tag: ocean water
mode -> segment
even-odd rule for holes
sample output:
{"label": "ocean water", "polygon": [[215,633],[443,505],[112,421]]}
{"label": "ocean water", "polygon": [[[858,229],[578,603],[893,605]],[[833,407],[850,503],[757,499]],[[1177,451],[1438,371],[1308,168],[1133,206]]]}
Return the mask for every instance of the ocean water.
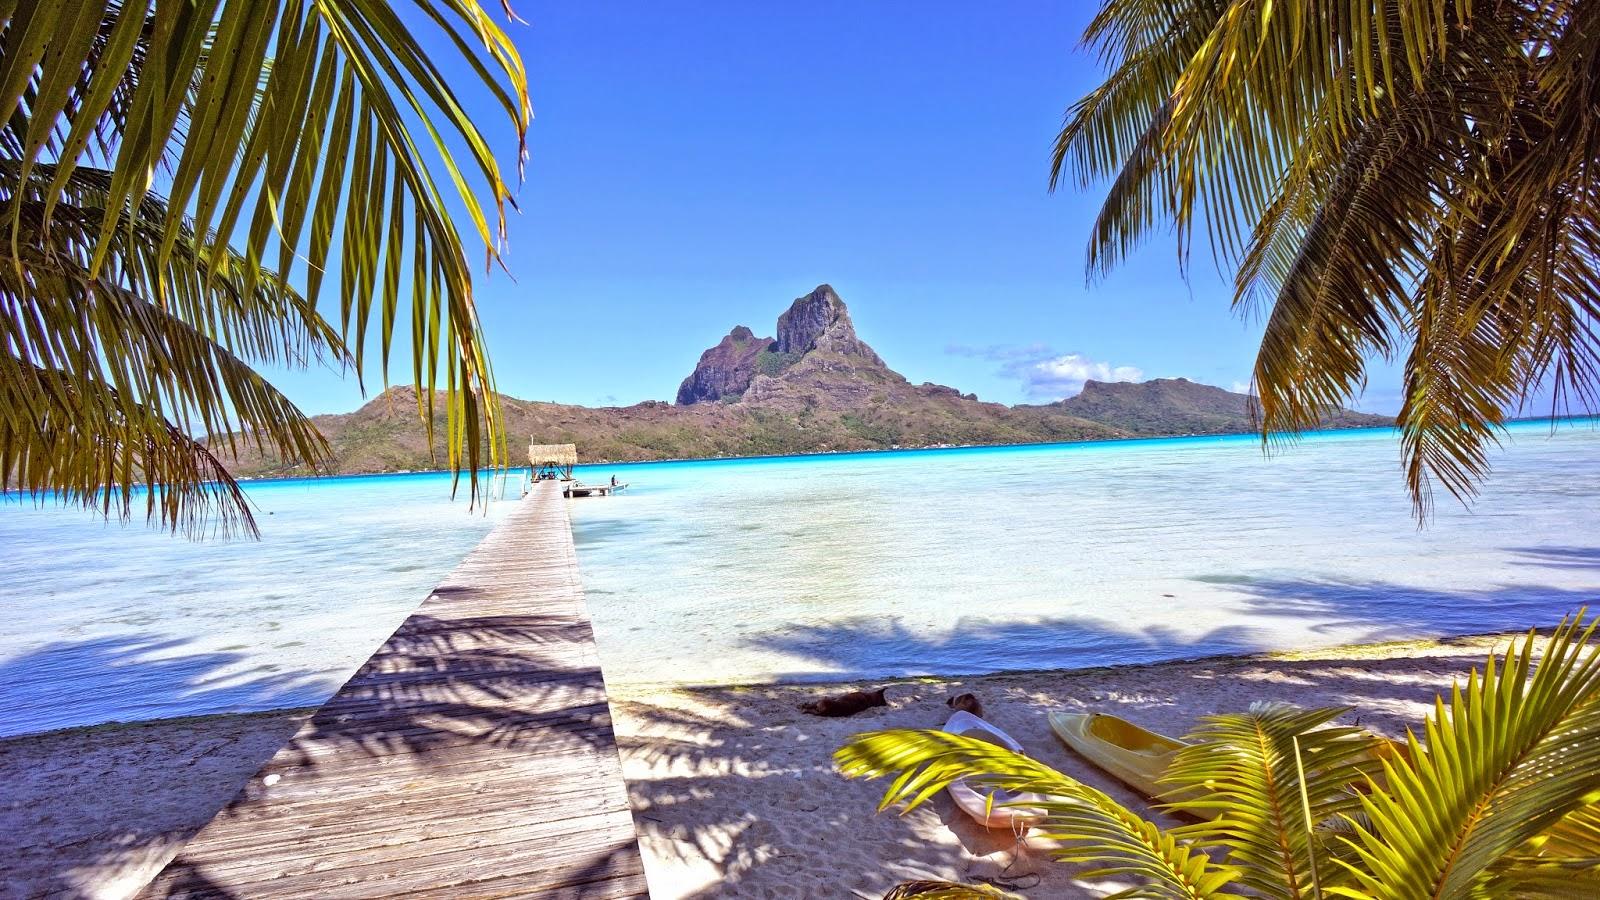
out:
{"label": "ocean water", "polygon": [[596,468],[588,478],[617,477],[634,485],[613,500],[575,504],[574,533],[608,681],[698,683],[956,673],[1085,666],[1546,625],[1583,604],[1600,602],[1600,430],[1584,421],[1512,425],[1483,496],[1468,510],[1443,494],[1429,528],[1418,531],[1405,490],[1396,435],[1388,429],[1315,434],[1265,459],[1258,438],[1237,436]]}
{"label": "ocean water", "polygon": [[13,494],[0,501],[0,736],[111,721],[321,704],[378,647],[490,528],[507,503],[469,510],[466,500],[451,501],[448,475],[420,474],[254,482],[247,485],[262,534],[261,541],[191,542],[144,526],[107,523],[80,510],[37,506]]}
{"label": "ocean water", "polygon": [[[607,678],[613,683],[707,683],[1073,667],[1547,624],[1600,594],[1600,430],[1585,423],[1513,425],[1484,494],[1470,510],[1442,496],[1430,528],[1417,530],[1400,475],[1398,443],[1389,430],[1315,434],[1266,459],[1253,437],[1231,437],[588,467],[579,476],[597,482],[615,475],[632,486],[618,497],[572,501],[575,540]],[[316,704],[337,688],[490,528],[507,503],[470,512],[438,474],[254,483],[248,492],[261,509],[263,541],[195,544],[135,526],[107,525],[81,512],[0,499],[0,735],[100,722]]]}

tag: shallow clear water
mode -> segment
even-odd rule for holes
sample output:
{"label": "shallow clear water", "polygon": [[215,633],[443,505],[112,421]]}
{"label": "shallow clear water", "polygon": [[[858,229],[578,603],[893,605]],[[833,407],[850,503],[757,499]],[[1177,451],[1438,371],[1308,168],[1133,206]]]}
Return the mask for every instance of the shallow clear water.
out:
{"label": "shallow clear water", "polygon": [[[1548,424],[1515,425],[1484,496],[1470,512],[1441,497],[1434,525],[1418,532],[1399,476],[1396,438],[1386,430],[1314,436],[1267,460],[1249,437],[1213,438],[600,467],[579,471],[590,482],[616,475],[632,487],[618,497],[573,501],[575,538],[608,680],[687,683],[1070,667],[1414,635],[1471,632],[1548,623],[1600,593],[1600,432],[1585,422],[1552,432]],[[377,647],[508,507],[495,504],[487,517],[449,500],[447,477],[414,475],[253,484],[249,493],[262,508],[263,542],[193,544],[136,526],[105,525],[81,512],[0,500],[0,735],[97,722],[319,703]]]}
{"label": "shallow clear water", "polygon": [[575,537],[608,680],[697,682],[947,673],[1081,666],[1553,624],[1559,616],[1600,596],[1600,432],[1587,423],[1514,425],[1484,494],[1470,511],[1442,495],[1431,527],[1417,530],[1400,473],[1398,440],[1388,429],[1317,435],[1264,459],[1258,440],[1245,436],[595,468],[587,478],[615,475],[633,487],[612,500],[574,504]]}
{"label": "shallow clear water", "polygon": [[343,683],[489,529],[505,503],[470,512],[466,501],[451,502],[449,476],[430,474],[251,483],[247,492],[256,505],[263,540],[194,543],[137,525],[107,524],[80,510],[36,506],[13,495],[0,500],[0,705],[0,735],[111,721],[319,704]]}

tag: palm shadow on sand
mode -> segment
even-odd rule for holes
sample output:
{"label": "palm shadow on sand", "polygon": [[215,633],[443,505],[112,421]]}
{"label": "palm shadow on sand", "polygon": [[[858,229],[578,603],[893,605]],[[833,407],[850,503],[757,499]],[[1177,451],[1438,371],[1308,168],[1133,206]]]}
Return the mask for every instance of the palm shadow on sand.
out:
{"label": "palm shadow on sand", "polygon": [[[1196,634],[1159,623],[1128,631],[1100,621],[1061,617],[1038,622],[969,628],[958,637],[921,634],[895,621],[865,618],[755,639],[762,648],[782,652],[809,666],[780,677],[787,680],[851,679],[848,683],[687,689],[681,700],[618,703],[619,739],[638,829],[654,865],[688,873],[686,887],[666,895],[702,898],[804,887],[820,895],[875,897],[902,879],[936,877],[975,881],[1001,877],[1013,839],[967,822],[942,795],[904,819],[875,811],[884,783],[847,781],[834,772],[830,754],[853,733],[888,727],[938,728],[949,713],[944,697],[976,686],[990,717],[1043,761],[1137,809],[1149,809],[1145,801],[1063,748],[1049,732],[1043,711],[1052,708],[1105,710],[1171,734],[1184,734],[1204,713],[1240,710],[1251,702],[1292,696],[1303,705],[1350,706],[1344,719],[1396,738],[1421,719],[1437,694],[1484,660],[1485,643],[1474,638],[1444,639],[1436,652],[1403,645],[1380,654],[1345,654],[1337,648],[1302,657],[1210,658],[1211,654],[1259,649],[1250,627],[1223,628]],[[1571,588],[1526,585],[1461,592],[1428,591],[1397,583],[1237,579],[1254,616],[1312,616],[1362,626],[1375,639],[1442,631],[1436,608],[1452,606],[1477,613],[1505,604],[1507,613],[1474,632],[1548,626],[1594,596]],[[953,650],[965,656],[1060,660],[1077,648],[1122,641],[1137,659],[1188,658],[1129,681],[1141,671],[1115,667],[944,678],[876,678],[859,674],[887,660],[903,666]],[[843,720],[815,719],[795,711],[795,702],[827,691],[890,684],[891,707]],[[1039,896],[1082,890],[1046,861]],[[1545,552],[1528,560],[1563,565],[1600,559],[1600,552]]]}

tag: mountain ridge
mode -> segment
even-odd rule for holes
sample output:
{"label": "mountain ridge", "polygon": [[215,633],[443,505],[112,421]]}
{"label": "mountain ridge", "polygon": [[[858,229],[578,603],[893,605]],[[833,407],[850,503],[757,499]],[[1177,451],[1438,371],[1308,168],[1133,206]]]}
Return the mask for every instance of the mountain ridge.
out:
{"label": "mountain ridge", "polygon": [[[1254,397],[1179,377],[1138,382],[1106,382],[1087,380],[1079,394],[1050,404],[1076,416],[1099,422],[1110,422],[1139,436],[1156,436],[1170,430],[1175,420],[1182,420],[1186,434],[1238,433],[1241,422],[1248,426],[1244,431],[1255,431],[1259,424],[1259,411]],[[1393,419],[1336,408],[1323,417],[1323,429],[1379,426],[1393,424]]]}
{"label": "mountain ridge", "polygon": [[[1088,382],[1080,395],[1050,404],[1005,406],[932,383],[914,384],[890,367],[856,332],[845,302],[827,283],[794,300],[776,322],[776,337],[763,337],[741,324],[705,351],[678,391],[676,404],[652,400],[624,407],[586,407],[499,396],[514,465],[526,443],[576,443],[583,461],[635,461],[891,449],[939,446],[1056,442],[1251,431],[1251,397],[1183,379],[1160,379],[1139,383]],[[444,458],[439,422],[431,454],[413,386],[395,386],[351,412],[312,417],[334,450],[334,472],[347,474],[433,468]],[[302,467],[285,466],[269,456],[246,456],[234,467],[237,474],[256,477],[304,474]],[[1331,428],[1389,424],[1390,419],[1342,410],[1329,418]]]}

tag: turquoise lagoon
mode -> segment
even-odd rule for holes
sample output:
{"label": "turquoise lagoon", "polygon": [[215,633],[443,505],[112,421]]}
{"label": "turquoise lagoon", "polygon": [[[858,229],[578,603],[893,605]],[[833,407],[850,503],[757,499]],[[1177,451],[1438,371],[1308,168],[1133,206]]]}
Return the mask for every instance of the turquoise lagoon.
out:
{"label": "turquoise lagoon", "polygon": [[[1430,527],[1417,529],[1402,482],[1395,433],[1373,429],[1310,436],[1267,457],[1249,436],[586,467],[579,477],[631,483],[617,498],[573,501],[575,539],[607,677],[612,683],[709,683],[793,679],[822,680],[1101,665],[1544,625],[1600,596],[1600,429],[1582,422],[1514,424],[1494,460],[1495,474],[1471,509],[1441,495]],[[263,541],[193,544],[135,526],[107,525],[77,511],[0,502],[0,610],[0,735],[106,721],[315,704],[337,687],[493,524],[508,504],[473,511],[450,498],[448,477],[428,474],[254,483]]]}
{"label": "turquoise lagoon", "polygon": [[253,482],[247,485],[261,531],[261,541],[191,542],[135,524],[106,523],[80,510],[37,506],[13,495],[0,504],[0,588],[0,736],[78,725],[238,710],[257,710],[320,704],[374,651],[490,528],[505,503],[470,510],[464,500],[452,502],[448,475],[425,474]]}

